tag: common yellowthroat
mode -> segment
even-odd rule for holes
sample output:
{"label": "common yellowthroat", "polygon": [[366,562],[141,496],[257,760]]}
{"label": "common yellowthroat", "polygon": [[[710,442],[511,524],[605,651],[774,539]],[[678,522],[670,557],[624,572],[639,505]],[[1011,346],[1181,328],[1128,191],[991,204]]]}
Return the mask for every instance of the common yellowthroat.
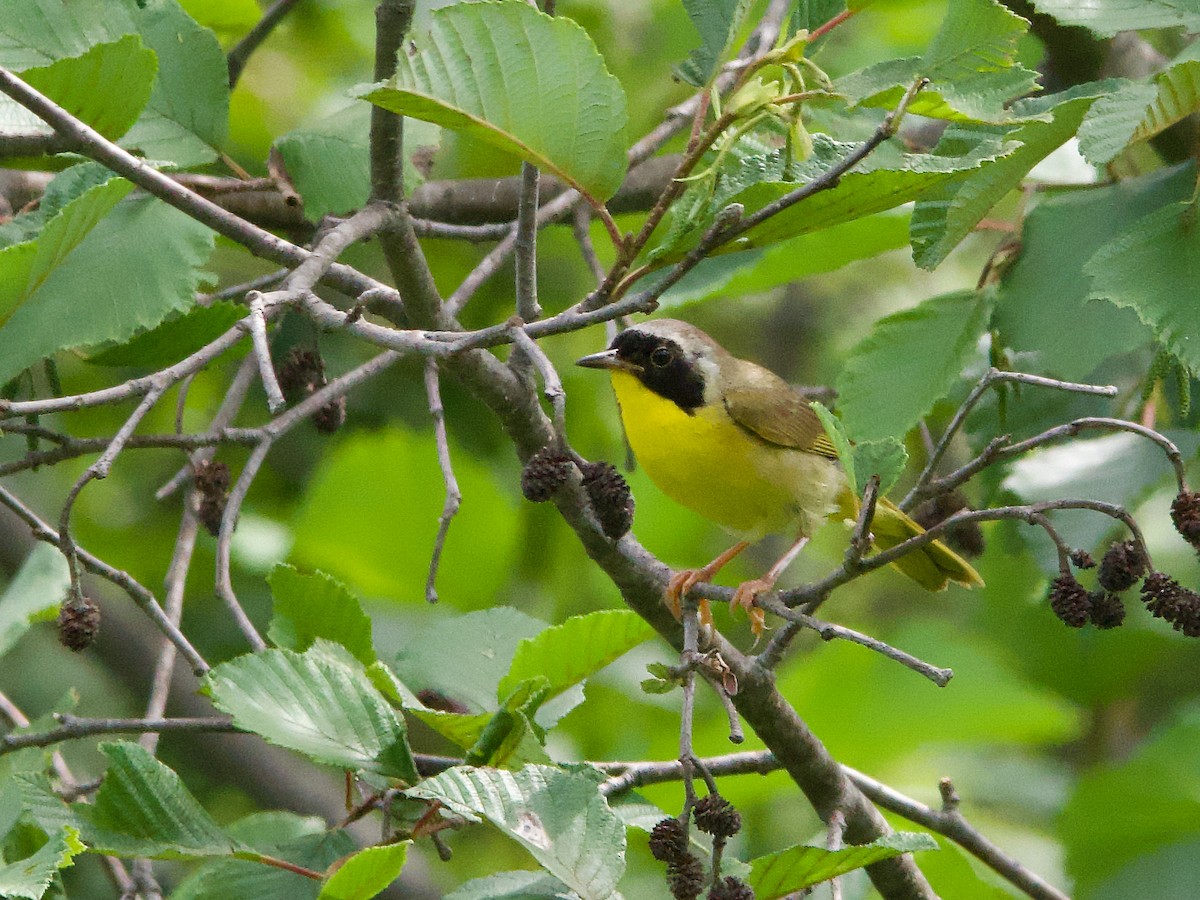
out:
{"label": "common yellowthroat", "polygon": [[[795,534],[795,542],[763,577],[742,583],[733,600],[755,614],[755,631],[761,630],[761,613],[752,609],[757,594],[770,590],[815,530],[834,512],[851,519],[858,504],[820,420],[802,395],[775,374],[752,362],[736,358],[700,329],[679,320],[660,319],[625,330],[602,352],[583,357],[577,365],[609,370],[628,441],[650,478],[672,499],[718,524],[739,538],[739,542],[703,568],[675,573],[668,588],[668,598],[677,609],[680,596],[696,583],[710,580],[717,571],[753,542],[771,533]],[[984,584],[972,566],[938,540],[898,559],[893,566],[930,591],[940,591],[953,581],[969,587]],[[880,499],[871,527],[876,545],[884,550],[924,531],[921,527],[886,499]]]}

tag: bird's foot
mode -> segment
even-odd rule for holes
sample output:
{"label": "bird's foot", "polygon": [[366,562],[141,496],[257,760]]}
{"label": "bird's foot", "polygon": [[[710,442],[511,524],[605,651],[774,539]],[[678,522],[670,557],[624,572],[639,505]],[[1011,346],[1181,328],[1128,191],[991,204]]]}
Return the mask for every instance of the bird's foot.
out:
{"label": "bird's foot", "polygon": [[[676,572],[671,575],[664,596],[664,601],[674,618],[681,620],[682,598],[693,587],[697,584],[707,580],[710,576],[705,567],[700,569],[687,569]],[[713,622],[709,601],[701,599],[698,606],[701,625],[712,626]]]}
{"label": "bird's foot", "polygon": [[730,603],[731,612],[739,607],[745,610],[749,619],[752,632],[757,643],[765,629],[765,614],[756,604],[757,596],[774,588],[774,579],[759,578],[740,583]]}

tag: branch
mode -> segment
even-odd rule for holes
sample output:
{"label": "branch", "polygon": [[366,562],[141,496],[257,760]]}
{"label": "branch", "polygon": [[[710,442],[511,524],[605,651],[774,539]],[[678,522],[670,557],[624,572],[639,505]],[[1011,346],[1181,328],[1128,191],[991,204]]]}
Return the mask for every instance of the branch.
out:
{"label": "branch", "polygon": [[298,0],[276,0],[255,25],[227,54],[227,61],[229,73],[229,86],[231,90],[235,87],[250,56],[282,20],[291,9],[297,4]]}
{"label": "branch", "polygon": [[0,756],[30,747],[45,747],[65,741],[100,734],[128,733],[201,732],[238,732],[243,730],[233,725],[230,717],[167,718],[84,718],[66,714],[55,714],[55,719],[61,723],[59,727],[43,732],[0,736]]}
{"label": "branch", "polygon": [[425,385],[431,416],[433,420],[435,440],[439,464],[445,486],[446,495],[431,556],[425,592],[426,600],[435,604],[438,600],[435,583],[441,557],[451,521],[458,511],[462,496],[451,462],[444,410],[441,399],[437,362],[431,358],[425,363]]}
{"label": "branch", "polygon": [[899,505],[902,510],[909,510],[925,496],[924,488],[936,470],[954,437],[962,427],[966,418],[987,390],[997,384],[1012,382],[1047,387],[1071,392],[1113,397],[1118,392],[1116,387],[1075,383],[1023,373],[1003,371],[992,367],[980,380],[956,412],[930,456],[925,467],[914,486]]}
{"label": "branch", "polygon": [[966,821],[957,808],[957,799],[948,778],[942,780],[943,797],[949,798],[940,811],[912,799],[862,773],[848,767],[844,767],[851,780],[876,803],[955,842],[1035,900],[1071,900],[1068,896],[1007,855]]}
{"label": "branch", "polygon": [[515,237],[516,283],[515,287],[516,303],[516,314],[528,323],[541,317],[542,311],[537,298],[537,213],[539,201],[539,169],[525,161],[522,165],[522,189],[518,210]]}
{"label": "branch", "polygon": [[[210,201],[191,191],[107,139],[4,68],[0,68],[0,91],[42,119],[69,143],[74,150],[101,164],[219,233],[244,246],[253,254],[285,265],[296,266],[309,256],[307,251],[235,216]],[[392,289],[347,266],[332,266],[324,279],[333,287],[352,296],[374,289],[394,293]]]}
{"label": "branch", "polygon": [[[127,573],[110,566],[80,547],[76,546],[78,560],[86,570],[113,583],[127,593],[163,633],[173,643],[188,662],[197,677],[208,671],[210,667],[162,610],[153,594]],[[59,534],[5,488],[0,487],[0,503],[10,509],[29,526],[35,538],[59,546]]]}

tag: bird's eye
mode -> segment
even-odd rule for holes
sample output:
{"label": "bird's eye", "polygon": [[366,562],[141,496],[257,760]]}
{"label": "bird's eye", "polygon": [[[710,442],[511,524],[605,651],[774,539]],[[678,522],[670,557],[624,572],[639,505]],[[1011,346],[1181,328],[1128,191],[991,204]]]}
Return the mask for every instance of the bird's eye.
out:
{"label": "bird's eye", "polygon": [[657,347],[650,355],[650,361],[653,366],[660,368],[665,367],[671,363],[673,355],[670,349],[666,347]]}

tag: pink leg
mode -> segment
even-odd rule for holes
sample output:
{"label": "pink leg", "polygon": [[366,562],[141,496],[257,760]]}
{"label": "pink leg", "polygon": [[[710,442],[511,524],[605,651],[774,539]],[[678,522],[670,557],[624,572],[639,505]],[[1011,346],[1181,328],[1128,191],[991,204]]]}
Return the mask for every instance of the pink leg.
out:
{"label": "pink leg", "polygon": [[696,584],[709,581],[727,564],[749,546],[749,542],[741,541],[725,551],[702,568],[681,570],[671,575],[665,595],[665,599],[674,616],[678,619],[681,613],[681,598]]}
{"label": "pink leg", "polygon": [[780,576],[799,554],[810,539],[806,536],[801,536],[795,542],[772,566],[763,577],[744,582],[738,587],[731,603],[731,609],[739,606],[745,609],[750,619],[752,629],[757,639],[763,631],[765,619],[763,612],[755,607],[757,595],[771,590]]}

